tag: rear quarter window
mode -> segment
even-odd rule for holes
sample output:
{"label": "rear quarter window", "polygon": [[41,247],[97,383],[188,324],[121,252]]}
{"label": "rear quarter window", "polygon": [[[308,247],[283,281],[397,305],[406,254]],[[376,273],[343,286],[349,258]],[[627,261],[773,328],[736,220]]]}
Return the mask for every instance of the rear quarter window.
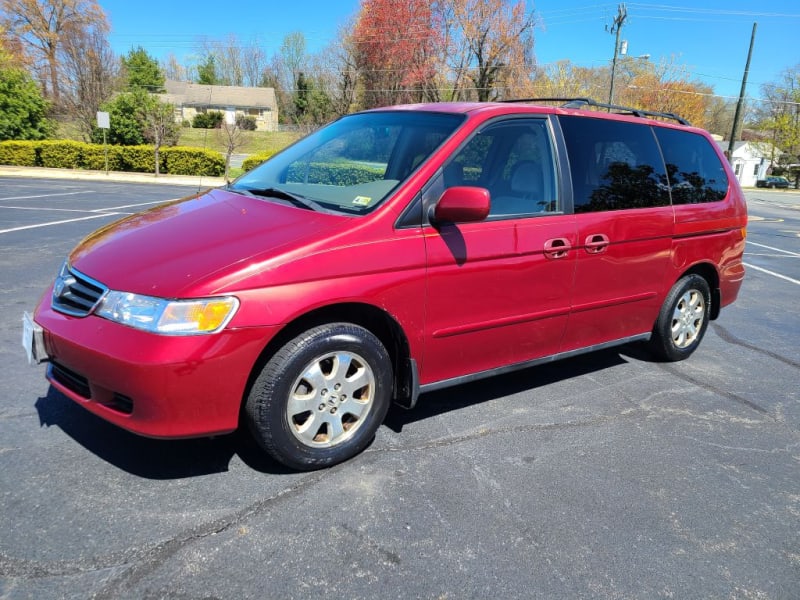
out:
{"label": "rear quarter window", "polygon": [[673,204],[691,204],[720,201],[725,198],[729,184],[725,169],[708,139],[696,133],[660,127],[656,127],[655,132],[663,153],[671,188]]}
{"label": "rear quarter window", "polygon": [[562,116],[559,119],[568,153],[573,188],[574,208],[576,213],[668,206],[670,202],[667,177],[656,140],[650,126],[595,118]]}

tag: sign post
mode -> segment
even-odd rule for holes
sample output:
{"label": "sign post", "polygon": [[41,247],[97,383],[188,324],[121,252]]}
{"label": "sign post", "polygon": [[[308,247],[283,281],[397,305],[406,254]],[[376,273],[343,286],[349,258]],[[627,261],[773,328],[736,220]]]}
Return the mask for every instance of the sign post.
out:
{"label": "sign post", "polygon": [[106,130],[110,129],[110,116],[108,112],[98,111],[97,114],[97,126],[103,130],[103,138],[106,176],[108,173],[109,169],[108,164],[108,153],[106,141]]}

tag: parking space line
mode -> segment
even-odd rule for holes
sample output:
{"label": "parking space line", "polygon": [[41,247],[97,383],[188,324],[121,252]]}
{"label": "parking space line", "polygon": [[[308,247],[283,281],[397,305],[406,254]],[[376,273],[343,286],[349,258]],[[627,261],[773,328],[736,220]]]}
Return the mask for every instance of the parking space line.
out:
{"label": "parking space line", "polygon": [[112,210],[116,210],[128,208],[135,208],[141,206],[145,206],[166,203],[174,201],[175,199],[169,200],[161,200],[134,204],[124,205],[113,207],[109,207],[97,209],[93,209],[85,212],[98,212]]}
{"label": "parking space line", "polygon": [[786,254],[793,256],[800,257],[800,253],[785,250],[766,245],[753,242],[748,240],[747,243],[756,246],[767,249]]}
{"label": "parking space line", "polygon": [[35,224],[0,230],[0,234],[2,234],[26,230],[51,226],[100,218],[108,216],[116,216],[126,214],[113,212],[109,213],[94,214],[90,216],[44,223]]}
{"label": "parking space line", "polygon": [[3,201],[16,200],[29,199],[46,198],[58,196],[66,196],[77,195],[87,193],[94,193],[94,190],[81,190],[83,191],[70,192],[47,194],[24,196],[8,197],[4,198],[0,198]]}
{"label": "parking space line", "polygon": [[8,209],[30,211],[60,212],[94,213],[98,211],[93,210],[77,209],[60,208],[38,207],[34,207],[12,206],[0,205],[0,209]]}
{"label": "parking space line", "polygon": [[789,282],[800,286],[800,281],[773,271],[744,262],[745,267],[756,270],[775,277]]}

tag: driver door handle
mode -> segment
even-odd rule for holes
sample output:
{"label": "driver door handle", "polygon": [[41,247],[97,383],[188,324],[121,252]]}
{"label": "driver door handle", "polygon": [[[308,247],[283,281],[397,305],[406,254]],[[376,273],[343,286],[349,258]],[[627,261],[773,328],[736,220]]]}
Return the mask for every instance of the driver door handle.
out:
{"label": "driver door handle", "polygon": [[585,251],[590,254],[598,254],[603,252],[608,248],[610,241],[608,237],[604,234],[593,234],[586,237],[584,245]]}

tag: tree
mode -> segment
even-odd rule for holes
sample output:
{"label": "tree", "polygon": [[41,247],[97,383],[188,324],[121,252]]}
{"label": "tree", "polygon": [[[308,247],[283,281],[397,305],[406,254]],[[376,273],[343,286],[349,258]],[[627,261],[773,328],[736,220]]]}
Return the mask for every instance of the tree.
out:
{"label": "tree", "polygon": [[104,31],[93,28],[87,28],[65,39],[62,50],[62,70],[64,77],[64,92],[62,96],[62,104],[69,116],[77,122],[84,139],[90,140],[96,119],[96,114],[101,104],[108,100],[119,87],[119,63],[111,49]]}
{"label": "tree", "polygon": [[148,93],[138,108],[138,116],[142,124],[142,131],[144,139],[154,145],[155,171],[156,176],[160,174],[160,148],[164,145],[175,145],[179,135],[179,127],[174,118],[174,105],[160,102],[157,96]]}
{"label": "tree", "polygon": [[198,83],[206,85],[218,85],[218,78],[216,64],[216,57],[212,54],[207,54],[198,65],[197,69],[198,73]]}
{"label": "tree", "polygon": [[[466,99],[473,95],[482,101],[515,95],[516,89],[529,81],[535,65],[533,50],[534,42],[533,30],[535,23],[533,11],[527,12],[525,0],[439,0],[436,5],[447,45],[446,54],[453,83],[453,99]],[[466,89],[465,83],[470,83],[470,89]]]}
{"label": "tree", "polygon": [[[791,68],[787,68],[781,73],[779,81],[764,84],[761,89],[763,101],[761,102],[757,116],[759,129],[767,134],[771,141],[773,146],[790,156],[791,160],[800,159],[800,63]],[[800,183],[800,171],[796,176],[796,188]]]}
{"label": "tree", "polygon": [[3,66],[4,60],[0,56],[0,140],[34,140],[45,139],[51,134],[53,127],[46,117],[48,106],[37,85],[33,80],[24,70],[11,66]]}
{"label": "tree", "polygon": [[[710,112],[713,97],[711,89],[700,82],[692,81],[686,68],[671,59],[657,63],[647,60],[624,57],[617,64],[615,104],[653,111],[673,113],[699,126],[704,126]],[[586,97],[606,100],[610,83],[610,69],[606,67],[589,68],[572,65],[569,61],[559,61],[539,69],[532,85],[532,95],[542,97]]]}
{"label": "tree", "polygon": [[29,67],[29,58],[26,54],[18,36],[10,34],[7,30],[5,24],[0,21],[0,66],[12,66],[21,68],[25,68]]}
{"label": "tree", "polygon": [[[110,128],[107,132],[107,141],[112,144],[125,145],[138,145],[146,143],[143,128],[143,123],[140,111],[140,107],[150,101],[150,96],[143,90],[137,89],[132,91],[120,93],[110,100],[101,105],[101,110],[108,112],[110,119]],[[95,127],[92,133],[92,140],[96,143],[103,143],[103,131]]]}
{"label": "tree", "polygon": [[42,71],[42,81],[49,81],[49,94],[57,104],[60,98],[61,68],[59,53],[66,38],[76,35],[87,28],[92,27],[107,31],[108,27],[105,15],[96,0],[0,0],[0,9],[2,13],[2,23],[10,32],[18,36]]}
{"label": "tree", "polygon": [[169,53],[166,58],[160,64],[160,68],[166,79],[177,81],[184,81],[188,79],[188,70],[185,65],[181,64],[173,53]]}
{"label": "tree", "polygon": [[538,69],[533,82],[532,95],[538,97],[570,98],[585,97],[598,97],[598,90],[605,86],[605,77],[599,70],[575,65],[568,60],[564,60],[542,66]]}
{"label": "tree", "polygon": [[128,88],[141,88],[151,93],[159,93],[164,91],[165,77],[161,69],[157,60],[149,55],[141,46],[131,49],[127,55],[121,58],[121,62],[127,82]]}
{"label": "tree", "polygon": [[232,154],[239,148],[246,143],[247,140],[243,130],[240,126],[240,122],[237,118],[233,123],[229,123],[227,120],[223,120],[220,126],[217,130],[217,139],[226,149],[224,178],[229,181],[230,163]]}
{"label": "tree", "polygon": [[341,27],[335,41],[310,60],[311,70],[317,73],[317,80],[331,102],[331,118],[345,115],[351,111],[356,102],[356,92],[358,80],[358,72],[353,41],[350,33],[353,28],[351,23]]}
{"label": "tree", "polygon": [[442,38],[429,0],[363,0],[353,31],[352,40],[356,64],[362,84],[363,105],[368,108],[377,106],[436,98],[427,93],[437,73],[436,58],[441,55]]}

